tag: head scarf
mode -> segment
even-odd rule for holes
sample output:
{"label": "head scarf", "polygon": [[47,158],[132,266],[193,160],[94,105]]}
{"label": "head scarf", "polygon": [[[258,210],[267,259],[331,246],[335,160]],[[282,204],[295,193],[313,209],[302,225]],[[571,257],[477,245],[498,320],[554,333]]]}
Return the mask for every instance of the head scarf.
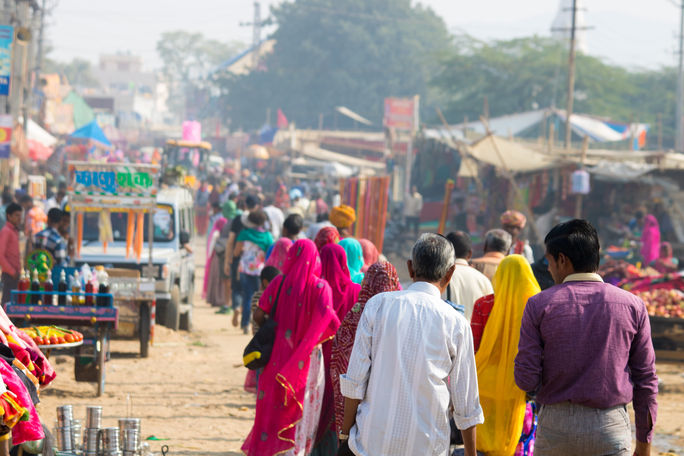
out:
{"label": "head scarf", "polygon": [[660,233],[658,221],[652,214],[645,215],[644,226],[641,237],[641,244],[642,242],[641,252],[645,266],[658,258],[660,254]]}
{"label": "head scarf", "polygon": [[265,252],[267,251],[273,243],[273,238],[270,231],[264,231],[260,229],[252,228],[245,228],[239,233],[237,237],[237,241],[240,242],[249,241],[256,245]]}
{"label": "head scarf", "polygon": [[293,241],[288,238],[281,238],[274,244],[272,252],[265,262],[265,266],[271,266],[275,267],[281,271],[283,270],[285,262],[287,258],[287,254],[289,250],[293,245]]}
{"label": "head scarf", "polygon": [[[214,223],[214,224],[208,238],[205,271],[203,282],[202,295],[205,299],[208,289],[211,265],[215,255],[214,250],[221,231],[227,223],[227,219],[223,217],[219,217]],[[223,268],[223,264],[214,266]]]}
{"label": "head scarf", "polygon": [[370,298],[380,293],[399,290],[400,286],[397,272],[393,265],[387,262],[378,262],[370,266],[363,282],[357,302],[347,314],[333,341],[331,369],[331,374],[335,396],[335,419],[338,433],[341,429],[344,407],[344,399],[340,391],[339,375],[346,373],[355,338],[356,330],[366,303]]}
{"label": "head scarf", "polygon": [[356,211],[351,207],[343,204],[335,207],[334,206],[330,214],[329,219],[332,224],[339,229],[349,228],[356,220]]}
{"label": "head scarf", "polygon": [[239,214],[236,203],[235,202],[231,200],[227,200],[222,206],[222,211],[223,217],[224,217],[228,220],[232,220],[235,216]]}
{"label": "head scarf", "polygon": [[515,226],[523,229],[526,224],[526,219],[525,215],[518,211],[512,210],[508,210],[501,215],[500,219],[502,226]]}
{"label": "head scarf", "polygon": [[319,230],[315,238],[315,244],[319,252],[326,245],[332,243],[338,243],[340,240],[340,236],[338,230],[334,227],[326,226]]}
{"label": "head scarf", "polygon": [[522,431],[526,405],[526,394],[515,385],[513,368],[518,349],[523,312],[528,299],[541,291],[529,264],[522,255],[510,255],[501,262],[492,281],[494,292],[494,305],[485,326],[480,347],[475,357],[477,368],[480,400],[485,417],[485,423],[478,426],[477,450],[489,454],[513,454],[518,443]]}
{"label": "head scarf", "polygon": [[303,239],[295,242],[289,250],[283,266],[283,274],[275,278],[266,289],[259,301],[259,307],[268,313],[278,301],[274,318],[277,322],[276,336],[270,361],[259,378],[254,425],[241,449],[249,456],[286,453],[294,448],[296,425],[301,419],[311,354],[317,345],[333,337],[340,323],[332,306],[332,296],[330,288],[326,281],[319,278],[321,264],[315,244],[311,240]]}
{"label": "head scarf", "polygon": [[359,284],[352,282],[347,263],[346,253],[343,247],[338,244],[330,244],[323,247],[320,253],[322,266],[322,272],[321,277],[327,281],[331,288],[333,299],[333,305],[340,320],[343,320],[347,313],[355,303],[361,288]]}
{"label": "head scarf", "polygon": [[378,261],[379,257],[379,252],[375,246],[370,240],[366,239],[359,239],[359,243],[361,244],[363,255],[364,265],[361,271],[365,273],[369,267]]}
{"label": "head scarf", "polygon": [[676,272],[678,268],[678,261],[673,258],[673,250],[671,244],[668,242],[662,242],[661,245],[659,258],[653,262],[651,266],[661,274],[665,274],[671,272]]}
{"label": "head scarf", "polygon": [[347,255],[347,262],[352,281],[357,284],[361,284],[364,276],[364,274],[361,270],[364,264],[362,249],[361,245],[355,238],[347,238],[340,241],[339,243],[344,249]]}

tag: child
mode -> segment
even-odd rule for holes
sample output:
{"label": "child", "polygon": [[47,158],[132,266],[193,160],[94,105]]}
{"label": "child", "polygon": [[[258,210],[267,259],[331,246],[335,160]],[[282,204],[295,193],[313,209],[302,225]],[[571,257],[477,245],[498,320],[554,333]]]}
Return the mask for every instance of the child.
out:
{"label": "child", "polygon": [[[259,300],[267,287],[274,278],[280,274],[280,270],[273,266],[265,266],[260,273],[260,289],[253,294],[251,301],[251,310],[253,316],[255,310],[258,306]],[[244,386],[245,391],[256,394],[256,389],[258,382],[258,377],[261,372],[260,369],[256,371],[248,370]],[[252,333],[256,334],[260,326],[252,319]]]}

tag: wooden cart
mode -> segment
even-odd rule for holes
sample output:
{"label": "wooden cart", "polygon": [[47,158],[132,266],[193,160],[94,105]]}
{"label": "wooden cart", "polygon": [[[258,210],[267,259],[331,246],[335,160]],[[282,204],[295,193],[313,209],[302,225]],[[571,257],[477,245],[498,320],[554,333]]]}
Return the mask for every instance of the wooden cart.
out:
{"label": "wooden cart", "polygon": [[661,360],[684,361],[684,319],[651,316],[650,318],[652,339],[656,353],[656,359]]}
{"label": "wooden cart", "polygon": [[[35,292],[26,291],[12,291],[12,300],[5,308],[6,314],[18,326],[29,326],[52,325],[77,328],[84,333],[83,345],[74,348],[75,364],[75,381],[95,382],[97,386],[97,396],[104,394],[106,377],[105,364],[109,356],[109,343],[112,332],[117,329],[119,310],[113,306],[112,294],[92,294],[92,296],[108,298],[109,306],[60,306],[21,304],[17,303],[17,296],[22,295],[29,295]],[[58,295],[76,295],[69,292],[65,293],[53,292]],[[46,292],[36,292],[43,296]]]}

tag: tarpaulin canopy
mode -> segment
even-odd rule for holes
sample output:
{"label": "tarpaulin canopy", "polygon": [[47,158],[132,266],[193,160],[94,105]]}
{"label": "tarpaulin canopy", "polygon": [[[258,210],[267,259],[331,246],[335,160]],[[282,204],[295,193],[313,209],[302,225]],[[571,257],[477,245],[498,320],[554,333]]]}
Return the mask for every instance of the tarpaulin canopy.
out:
{"label": "tarpaulin canopy", "polygon": [[312,158],[324,161],[333,162],[337,162],[341,164],[363,168],[385,169],[385,164],[381,162],[377,162],[351,156],[323,149],[314,144],[305,144],[302,148],[301,153]]}
{"label": "tarpaulin canopy", "polygon": [[[53,147],[57,142],[57,138],[44,129],[37,123],[29,118],[27,128],[27,138],[30,142],[32,140],[37,142],[46,147]],[[23,124],[23,118],[19,117],[19,122]]]}
{"label": "tarpaulin canopy", "polygon": [[93,121],[71,133],[70,138],[75,139],[82,139],[95,141],[109,147],[112,145],[96,121]]}
{"label": "tarpaulin canopy", "polygon": [[648,173],[658,168],[656,165],[642,163],[626,162],[619,162],[601,161],[595,166],[587,168],[590,173],[596,177],[605,180],[624,182],[631,181]]}
{"label": "tarpaulin canopy", "polygon": [[473,144],[469,149],[470,154],[478,161],[492,165],[499,168],[506,169],[512,172],[530,172],[550,168],[555,166],[559,163],[550,156],[538,152],[530,148],[523,144],[508,140],[495,136],[488,136]]}

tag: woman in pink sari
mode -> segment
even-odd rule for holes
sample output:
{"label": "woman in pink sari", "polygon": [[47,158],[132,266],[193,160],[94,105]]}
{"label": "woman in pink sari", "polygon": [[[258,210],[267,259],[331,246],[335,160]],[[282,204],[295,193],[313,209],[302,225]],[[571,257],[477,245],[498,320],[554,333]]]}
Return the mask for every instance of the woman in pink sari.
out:
{"label": "woman in pink sari", "polygon": [[255,319],[262,322],[277,300],[277,309],[273,317],[278,323],[273,351],[268,364],[260,376],[254,425],[242,448],[248,456],[268,456],[282,454],[299,456],[309,454],[315,445],[323,398],[325,377],[321,344],[333,337],[340,323],[332,305],[332,293],[326,281],[320,278],[321,265],[315,244],[309,240],[303,239],[296,242],[290,249],[283,267],[283,273],[271,282],[260,299]]}
{"label": "woman in pink sari", "polygon": [[273,248],[270,253],[270,256],[266,259],[265,266],[272,266],[282,271],[284,264],[286,260],[288,251],[293,246],[293,241],[288,238],[282,237],[274,244]]}
{"label": "woman in pink sari", "polygon": [[641,237],[641,241],[642,245],[641,250],[644,265],[648,265],[659,257],[660,251],[660,231],[658,222],[654,215],[649,214],[645,216],[644,225]]}
{"label": "woman in pink sari", "polygon": [[335,227],[322,227],[317,234],[314,241],[319,252],[320,252],[323,247],[329,244],[337,244],[340,240],[340,235],[338,231]]}
{"label": "woman in pink sari", "polygon": [[369,268],[369,267],[377,262],[379,258],[379,253],[376,247],[370,240],[366,239],[359,239],[362,249],[364,262],[364,266],[362,267],[361,272],[365,273]]}
{"label": "woman in pink sari", "polygon": [[387,262],[378,262],[370,266],[364,278],[360,294],[357,302],[346,315],[333,341],[332,351],[331,374],[334,391],[335,417],[336,431],[340,432],[343,420],[344,408],[344,398],[341,394],[339,376],[346,373],[355,338],[356,330],[366,303],[370,298],[380,293],[399,290],[400,288],[397,272],[393,265]]}

